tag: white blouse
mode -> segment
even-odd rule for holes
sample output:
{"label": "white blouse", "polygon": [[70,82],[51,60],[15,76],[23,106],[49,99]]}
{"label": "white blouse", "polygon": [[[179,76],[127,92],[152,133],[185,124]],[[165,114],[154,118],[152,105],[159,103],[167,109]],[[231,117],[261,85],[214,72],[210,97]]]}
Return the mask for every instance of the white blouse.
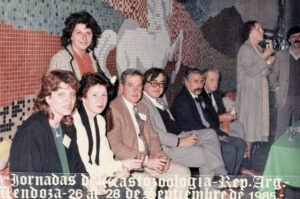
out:
{"label": "white blouse", "polygon": [[[91,156],[92,164],[89,161],[88,151],[89,147],[88,137],[84,126],[82,123],[81,118],[77,110],[73,114],[74,123],[77,133],[77,143],[80,155],[83,162],[86,168],[86,169],[90,176],[104,176],[102,175],[112,176],[114,172],[122,170],[122,162],[114,160],[114,155],[110,148],[106,135],[106,123],[104,119],[101,115],[96,115],[100,134],[100,147],[99,158],[100,164],[98,165],[94,163],[96,154],[96,144],[93,144],[93,147]],[[96,134],[94,122],[93,120],[89,120],[91,128],[93,143],[96,143]]]}

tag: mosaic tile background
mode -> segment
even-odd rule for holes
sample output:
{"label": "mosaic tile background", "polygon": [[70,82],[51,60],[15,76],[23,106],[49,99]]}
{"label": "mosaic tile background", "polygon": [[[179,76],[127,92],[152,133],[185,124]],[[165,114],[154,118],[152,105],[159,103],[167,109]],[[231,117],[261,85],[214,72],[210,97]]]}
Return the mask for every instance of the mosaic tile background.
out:
{"label": "mosaic tile background", "polygon": [[117,32],[124,19],[121,13],[111,7],[108,2],[103,2],[100,0],[31,0],[0,0],[1,3],[0,8],[0,22],[3,24],[13,24],[15,29],[22,29],[41,30],[46,31],[47,34],[60,35],[62,30],[64,26],[64,21],[67,16],[74,12],[85,9],[86,11],[90,12],[97,21],[101,29],[113,29]]}
{"label": "mosaic tile background", "polygon": [[[98,22],[102,30],[110,29],[118,32],[125,18],[137,20],[142,28],[146,28],[150,25],[147,19],[147,0],[91,0],[87,1],[81,0],[0,0],[0,94],[0,141],[5,138],[12,138],[17,128],[30,114],[33,104],[34,97],[40,87],[40,78],[43,73],[48,70],[48,65],[51,58],[57,51],[61,49],[60,38],[61,31],[64,26],[63,22],[70,13],[84,9],[91,13]],[[228,90],[234,87],[235,83],[232,79],[234,76],[236,60],[227,56],[220,51],[215,49],[204,37],[202,31],[197,23],[191,16],[184,5],[173,0],[173,16],[168,22],[171,35],[172,44],[179,33],[180,29],[184,31],[184,35],[182,61],[182,66],[174,84],[169,87],[168,96],[169,102],[171,102],[181,87],[181,78],[187,66],[204,68],[212,66],[219,68],[223,75],[224,88]],[[117,74],[116,61],[116,48],[109,53],[107,60],[107,66],[111,74]],[[168,63],[166,69],[170,75],[177,60],[177,53],[174,60]]]}

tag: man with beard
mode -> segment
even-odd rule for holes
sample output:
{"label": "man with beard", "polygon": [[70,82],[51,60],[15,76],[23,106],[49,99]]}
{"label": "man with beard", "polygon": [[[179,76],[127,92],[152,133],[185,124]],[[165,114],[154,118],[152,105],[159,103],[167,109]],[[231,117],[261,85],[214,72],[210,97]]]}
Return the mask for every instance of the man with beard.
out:
{"label": "man with beard", "polygon": [[290,124],[300,119],[300,55],[300,26],[294,26],[288,31],[287,35],[287,39],[290,45],[290,48],[280,51],[276,53],[276,60],[273,66],[273,71],[269,78],[271,85],[275,90],[276,99],[277,115],[277,119],[276,132],[275,139],[278,139],[285,131]]}
{"label": "man with beard", "polygon": [[205,81],[204,80],[202,72],[197,68],[189,68],[186,72],[184,76],[183,82],[184,86],[175,99],[173,105],[175,113],[175,117],[183,131],[199,130],[209,128],[213,128],[216,132],[219,137],[220,142],[221,146],[222,154],[225,165],[225,167],[230,175],[235,175],[239,173],[240,167],[242,162],[246,147],[246,143],[242,139],[228,135],[219,129],[214,127],[211,117],[207,113],[203,107],[204,103],[202,99],[198,97],[201,94],[203,87]]}

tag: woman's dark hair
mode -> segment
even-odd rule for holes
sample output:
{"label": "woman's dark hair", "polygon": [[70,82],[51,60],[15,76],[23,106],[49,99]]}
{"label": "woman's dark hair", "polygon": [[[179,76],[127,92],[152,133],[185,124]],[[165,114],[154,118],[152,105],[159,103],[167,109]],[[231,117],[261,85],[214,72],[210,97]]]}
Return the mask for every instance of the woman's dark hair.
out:
{"label": "woman's dark hair", "polygon": [[255,27],[255,24],[258,23],[258,22],[254,20],[249,20],[251,21],[246,21],[248,22],[244,23],[241,34],[242,42],[246,42],[244,41],[248,40],[250,33],[253,27]]}
{"label": "woman's dark hair", "polygon": [[[79,88],[79,83],[73,72],[69,71],[61,70],[54,70],[44,74],[41,80],[41,88],[38,94],[34,104],[33,113],[35,113],[39,111],[43,111],[47,114],[49,119],[53,119],[54,115],[53,114],[50,110],[49,104],[46,101],[46,97],[51,96],[51,93],[58,90],[61,82],[62,83],[63,82],[71,86],[71,88],[75,90],[75,92],[77,92]],[[72,125],[73,119],[71,115],[70,116],[66,116],[62,119],[63,123],[69,126]]]}
{"label": "woman's dark hair", "polygon": [[66,19],[64,23],[65,23],[65,28],[63,29],[63,33],[61,38],[62,44],[63,47],[67,47],[68,45],[72,43],[71,38],[73,31],[76,25],[81,23],[86,25],[86,27],[91,29],[93,34],[93,38],[91,43],[90,45],[87,49],[88,52],[96,47],[98,38],[100,36],[101,32],[101,30],[95,19],[86,11],[84,10],[81,11],[73,13],[68,17]]}
{"label": "woman's dark hair", "polygon": [[[149,81],[152,81],[160,75],[158,74],[163,74],[165,81],[164,87],[167,87],[168,83],[168,76],[166,72],[162,69],[153,67],[153,68],[148,69],[143,75],[143,85],[145,85],[148,80],[149,79]],[[150,80],[149,78],[150,77]]]}
{"label": "woman's dark hair", "polygon": [[113,86],[108,78],[102,73],[93,73],[89,72],[84,75],[83,75],[81,80],[80,81],[80,87],[77,94],[77,99],[80,103],[81,102],[83,97],[86,97],[88,91],[90,87],[91,87],[98,84],[105,86],[107,90],[108,96],[108,100],[110,100],[112,98],[113,94]]}

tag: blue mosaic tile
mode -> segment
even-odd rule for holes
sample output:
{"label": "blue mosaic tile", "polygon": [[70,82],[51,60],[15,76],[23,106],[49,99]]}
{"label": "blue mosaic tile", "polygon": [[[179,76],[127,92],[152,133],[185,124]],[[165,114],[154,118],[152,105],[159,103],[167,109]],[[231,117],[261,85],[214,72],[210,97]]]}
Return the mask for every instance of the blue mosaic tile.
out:
{"label": "blue mosaic tile", "polygon": [[234,6],[236,0],[228,0],[224,1],[216,0],[177,0],[177,2],[181,3],[184,5],[185,9],[190,15],[195,22],[196,22],[199,27],[201,27],[205,21],[209,18],[214,16],[224,9],[224,8],[228,8]]}
{"label": "blue mosaic tile", "polygon": [[[1,23],[14,25],[14,28],[22,29],[45,30],[48,34],[61,35],[61,31],[64,27],[64,21],[71,13],[79,11],[84,9],[92,14],[98,23],[101,29],[103,30],[108,28],[118,32],[119,29],[125,18],[122,16],[120,11],[115,10],[110,6],[108,2],[103,2],[100,0],[93,0],[89,1],[79,0],[68,0],[60,1],[52,0],[54,1],[46,0],[33,1],[27,0],[2,0],[0,8],[0,13],[2,13],[1,19]],[[102,13],[106,13],[103,16]]]}

